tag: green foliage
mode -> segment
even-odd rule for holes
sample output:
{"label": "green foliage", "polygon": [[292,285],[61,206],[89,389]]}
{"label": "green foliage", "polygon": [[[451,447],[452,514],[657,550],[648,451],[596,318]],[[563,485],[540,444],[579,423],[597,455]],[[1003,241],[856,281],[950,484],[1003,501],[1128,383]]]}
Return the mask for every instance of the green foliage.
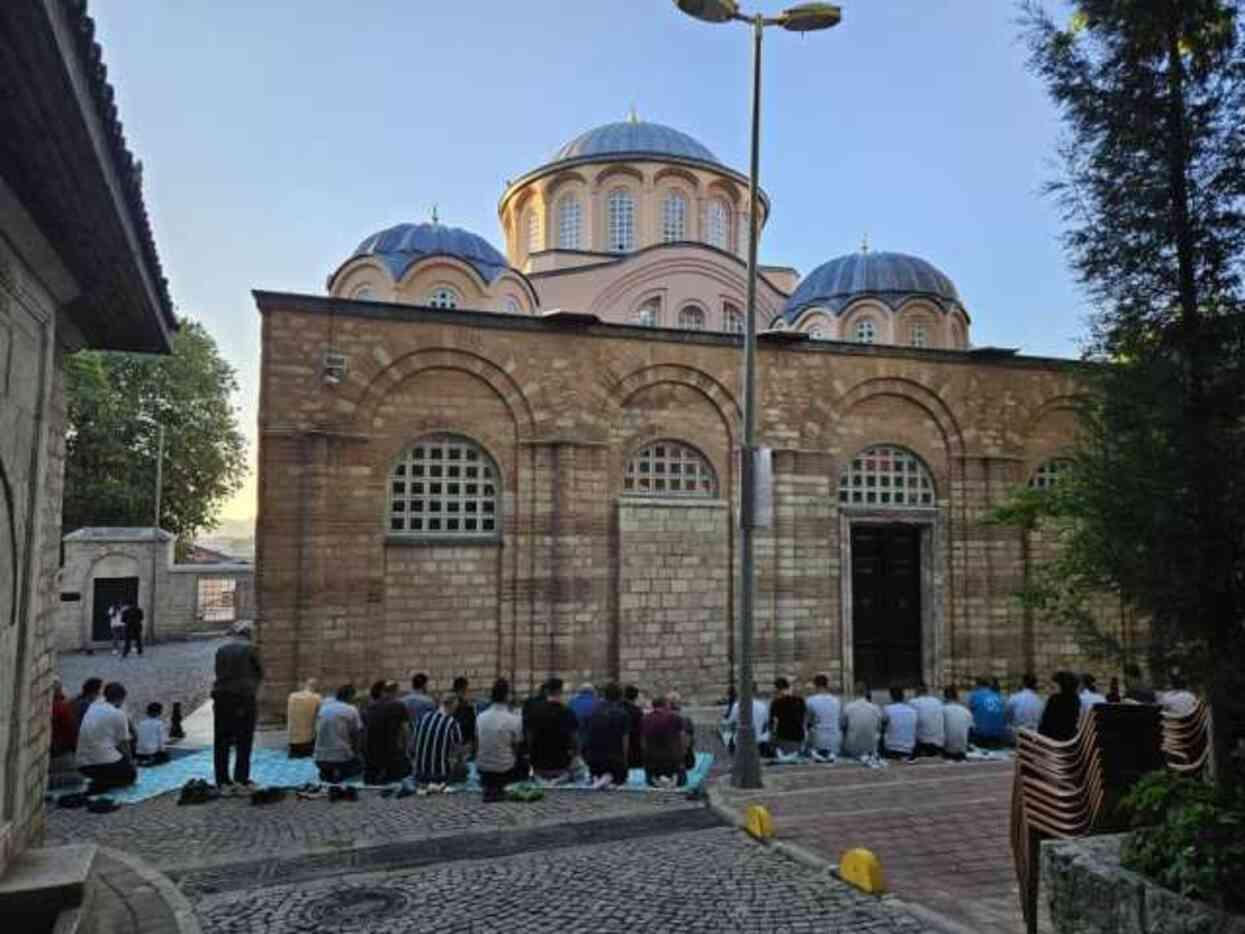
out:
{"label": "green foliage", "polygon": [[1122,865],[1184,895],[1206,901],[1233,912],[1245,911],[1245,795],[1220,790],[1211,785],[1163,770],[1145,776],[1120,804],[1133,829],[1125,841],[1121,856]]}
{"label": "green foliage", "polygon": [[169,356],[84,351],[69,358],[67,366],[67,449],[63,525],[66,532],[85,526],[150,526],[153,518],[158,426],[164,425],[165,444],[160,525],[185,541],[214,525],[221,506],[240,486],[245,473],[245,440],[239,428],[232,398],[238,387],[234,369],[220,357],[214,340],[200,323],[183,319]]}

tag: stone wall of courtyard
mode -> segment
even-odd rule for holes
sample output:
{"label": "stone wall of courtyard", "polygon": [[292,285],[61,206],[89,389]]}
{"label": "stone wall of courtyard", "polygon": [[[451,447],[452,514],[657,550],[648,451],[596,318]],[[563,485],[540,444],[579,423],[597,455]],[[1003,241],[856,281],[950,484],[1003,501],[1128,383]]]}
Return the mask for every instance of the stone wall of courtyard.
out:
{"label": "stone wall of courtyard", "polygon": [[[569,681],[623,677],[651,690],[675,687],[703,699],[720,697],[735,658],[733,632],[738,575],[733,513],[737,501],[738,337],[424,308],[257,292],[263,323],[257,588],[259,639],[270,673],[268,710],[278,711],[285,691],[306,675],[358,681],[426,669],[439,689],[461,672],[478,684],[505,673],[524,691],[552,670]],[[759,439],[774,450],[774,522],[757,535],[757,678],[784,674],[802,681],[821,671],[848,689],[853,677],[850,569],[852,524],[897,521],[922,528],[922,673],[934,685],[986,673],[1012,681],[1031,668],[1088,663],[1064,635],[1027,616],[1015,598],[1032,545],[1017,531],[983,524],[990,510],[1072,442],[1078,364],[998,353],[784,340],[763,342],[759,357]],[[483,541],[413,540],[387,534],[388,482],[394,462],[416,439],[442,432],[479,443],[495,464],[501,486],[498,535]],[[928,508],[883,511],[839,504],[839,475],[861,449],[880,444],[902,446],[923,460],[935,484],[936,502]],[[715,506],[692,512],[635,498],[623,490],[627,459],[638,449],[663,438],[700,450],[716,475]],[[329,344],[348,361],[342,381],[325,381],[321,362]]]}

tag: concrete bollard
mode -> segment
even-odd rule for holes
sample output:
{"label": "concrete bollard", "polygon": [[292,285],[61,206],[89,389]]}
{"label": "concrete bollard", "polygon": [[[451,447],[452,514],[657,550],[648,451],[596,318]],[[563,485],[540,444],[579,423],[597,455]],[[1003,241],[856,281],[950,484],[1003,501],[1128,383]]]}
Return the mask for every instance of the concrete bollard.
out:
{"label": "concrete bollard", "polygon": [[872,851],[861,848],[845,851],[840,859],[839,874],[843,880],[869,894],[880,895],[885,893],[886,887],[880,862]]}

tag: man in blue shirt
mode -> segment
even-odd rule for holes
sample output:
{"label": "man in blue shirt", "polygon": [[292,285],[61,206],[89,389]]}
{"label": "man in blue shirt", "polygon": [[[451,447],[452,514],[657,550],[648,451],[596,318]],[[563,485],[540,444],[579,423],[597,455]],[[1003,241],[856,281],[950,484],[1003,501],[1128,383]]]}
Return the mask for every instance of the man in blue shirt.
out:
{"label": "man in blue shirt", "polygon": [[1005,704],[1000,692],[991,687],[990,683],[985,677],[977,679],[975,689],[969,694],[969,708],[973,716],[972,742],[980,747],[995,748],[1005,745],[1007,737],[1005,714]]}
{"label": "man in blue shirt", "polygon": [[588,721],[599,701],[594,686],[589,683],[582,683],[567,704],[567,706],[575,716],[578,724],[577,737],[581,750],[587,740],[587,727]]}

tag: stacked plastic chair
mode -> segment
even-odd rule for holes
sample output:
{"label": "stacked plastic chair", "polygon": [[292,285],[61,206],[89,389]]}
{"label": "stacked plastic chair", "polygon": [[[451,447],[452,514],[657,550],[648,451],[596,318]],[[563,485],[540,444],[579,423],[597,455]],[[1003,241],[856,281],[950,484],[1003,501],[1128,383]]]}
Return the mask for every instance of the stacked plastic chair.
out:
{"label": "stacked plastic chair", "polygon": [[1116,826],[1115,803],[1142,775],[1165,766],[1166,730],[1157,705],[1099,704],[1082,714],[1077,734],[1069,741],[1056,741],[1026,729],[1018,730],[1011,814],[1011,843],[1027,932],[1036,934],[1039,879],[1039,850],[1041,839],[1076,837],[1122,829]]}
{"label": "stacked plastic chair", "polygon": [[1180,773],[1193,775],[1201,773],[1207,766],[1210,755],[1210,709],[1200,700],[1195,709],[1185,716],[1164,711],[1162,715],[1162,750],[1169,768]]}

